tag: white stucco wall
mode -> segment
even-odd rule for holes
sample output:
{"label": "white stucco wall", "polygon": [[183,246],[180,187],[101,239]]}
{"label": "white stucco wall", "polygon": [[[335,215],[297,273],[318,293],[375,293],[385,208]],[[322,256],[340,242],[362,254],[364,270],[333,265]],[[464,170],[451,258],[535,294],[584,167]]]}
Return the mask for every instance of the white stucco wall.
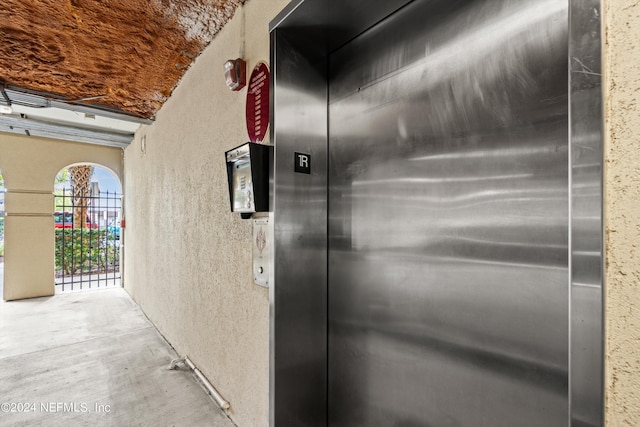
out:
{"label": "white stucco wall", "polygon": [[122,179],[123,168],[122,149],[43,138],[22,136],[14,134],[0,133],[0,165],[6,190],[5,199],[5,210],[8,215],[5,219],[5,258],[3,299],[10,300],[50,295],[54,294],[54,222],[52,214],[54,207],[53,189],[55,177],[61,169],[72,164],[85,163],[99,164],[109,169]]}
{"label": "white stucco wall", "polygon": [[[287,4],[289,0],[250,0],[242,8],[191,66],[169,100],[161,109],[154,124],[140,128],[133,144],[125,150],[125,214],[126,218],[124,283],[126,289],[162,333],[181,355],[187,355],[231,404],[229,415],[240,426],[268,426],[268,290],[253,284],[251,268],[252,231],[251,223],[230,212],[224,152],[247,141],[245,118],[246,88],[239,92],[227,90],[223,74],[223,65],[226,60],[239,57],[244,44],[248,75],[258,61],[269,61],[269,42],[268,23]],[[146,153],[140,149],[143,137],[146,141]]]}
{"label": "white stucco wall", "polygon": [[603,71],[605,130],[605,228],[606,250],[605,303],[606,353],[605,383],[606,387],[606,426],[640,426],[640,249],[640,122],[639,92],[640,88],[640,3],[636,0],[604,0],[603,5],[604,26]]}

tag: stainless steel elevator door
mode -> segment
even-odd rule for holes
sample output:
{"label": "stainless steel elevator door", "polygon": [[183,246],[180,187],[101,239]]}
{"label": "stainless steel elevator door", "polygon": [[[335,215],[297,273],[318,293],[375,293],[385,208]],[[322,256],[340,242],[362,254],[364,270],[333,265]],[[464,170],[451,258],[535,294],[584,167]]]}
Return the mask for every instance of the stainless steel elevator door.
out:
{"label": "stainless steel elevator door", "polygon": [[329,426],[565,426],[568,422],[568,171],[567,0],[417,0],[333,53],[329,61],[329,385]]}

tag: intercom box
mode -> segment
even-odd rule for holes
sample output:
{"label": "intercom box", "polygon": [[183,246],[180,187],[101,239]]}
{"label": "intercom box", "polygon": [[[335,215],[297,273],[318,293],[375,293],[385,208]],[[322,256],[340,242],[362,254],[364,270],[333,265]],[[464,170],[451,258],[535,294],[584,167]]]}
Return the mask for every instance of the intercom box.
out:
{"label": "intercom box", "polygon": [[273,146],[259,143],[247,142],[225,153],[228,179],[231,211],[240,213],[243,218],[250,218],[254,212],[269,212],[269,187],[270,171],[273,160]]}

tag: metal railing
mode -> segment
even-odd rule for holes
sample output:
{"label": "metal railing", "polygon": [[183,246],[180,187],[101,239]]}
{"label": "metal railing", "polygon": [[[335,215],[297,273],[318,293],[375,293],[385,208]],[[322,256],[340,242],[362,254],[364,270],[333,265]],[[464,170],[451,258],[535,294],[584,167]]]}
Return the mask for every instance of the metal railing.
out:
{"label": "metal railing", "polygon": [[73,189],[64,189],[56,195],[56,209],[54,213],[55,231],[55,284],[58,291],[67,291],[119,286],[121,281],[120,266],[122,233],[120,225],[121,217],[122,195],[110,192],[75,194]]}

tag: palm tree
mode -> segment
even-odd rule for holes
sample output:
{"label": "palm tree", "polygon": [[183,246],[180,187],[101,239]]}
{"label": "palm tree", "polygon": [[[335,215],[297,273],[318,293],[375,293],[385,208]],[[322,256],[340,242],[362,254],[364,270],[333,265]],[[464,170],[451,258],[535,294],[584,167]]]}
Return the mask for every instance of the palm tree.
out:
{"label": "palm tree", "polygon": [[93,166],[89,165],[80,165],[76,166],[68,167],[70,175],[73,194],[73,203],[74,209],[73,213],[74,217],[73,221],[74,227],[84,228],[88,225],[86,224],[87,214],[87,207],[89,198],[90,180],[93,173]]}

